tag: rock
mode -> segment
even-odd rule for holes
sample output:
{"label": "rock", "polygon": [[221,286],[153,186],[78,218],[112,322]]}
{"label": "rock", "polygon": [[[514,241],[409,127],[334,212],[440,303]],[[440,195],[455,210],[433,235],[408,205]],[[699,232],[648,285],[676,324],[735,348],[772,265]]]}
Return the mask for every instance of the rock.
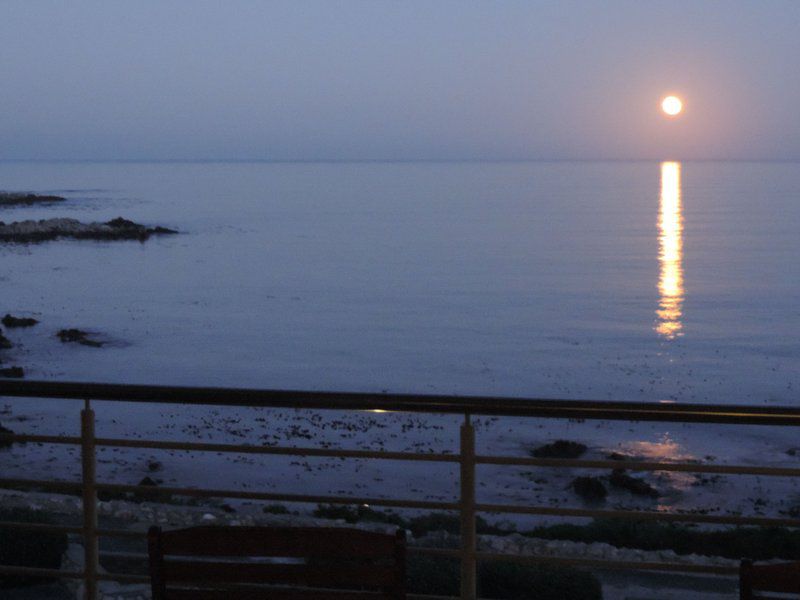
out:
{"label": "rock", "polygon": [[148,461],[147,465],[148,469],[151,473],[153,472],[157,472],[163,469],[163,466],[161,462],[152,460]]}
{"label": "rock", "polygon": [[83,223],[74,219],[66,218],[58,218],[36,221],[30,220],[6,224],[0,221],[0,242],[32,243],[64,238],[91,240],[132,240],[145,241],[152,235],[177,234],[177,231],[162,227],[151,228],[119,217],[105,223]]}
{"label": "rock", "polygon": [[85,331],[73,328],[60,330],[56,335],[63,343],[77,343],[81,345],[92,347],[102,347],[105,343],[90,339],[89,338],[89,333]]}
{"label": "rock", "polygon": [[0,332],[0,349],[11,349],[13,346],[12,342],[7,338],[4,336],[2,332]]}
{"label": "rock", "polygon": [[611,452],[613,453],[608,454],[606,458],[610,460],[623,461],[632,459],[632,457],[628,455],[616,452]]}
{"label": "rock", "polygon": [[10,328],[15,328],[30,327],[36,325],[39,321],[35,319],[31,318],[21,318],[15,317],[9,314],[6,314],[1,321],[4,326]]}
{"label": "rock", "polygon": [[146,476],[136,485],[143,486],[156,486],[158,485],[156,481],[147,476]]}
{"label": "rock", "polygon": [[[6,448],[11,447],[13,443],[11,440],[7,439],[0,438],[0,448]],[[11,435],[15,433],[13,431],[5,427],[0,424],[0,434],[4,434]]]}
{"label": "rock", "polygon": [[624,469],[615,469],[609,478],[609,482],[612,486],[630,491],[632,494],[656,498],[660,495],[657,490],[644,480],[635,478],[627,474]]}
{"label": "rock", "polygon": [[593,502],[602,502],[606,497],[608,492],[605,486],[598,477],[578,477],[573,480],[572,485],[573,490],[586,501]]}
{"label": "rock", "polygon": [[587,451],[587,446],[581,443],[564,440],[557,440],[555,442],[541,446],[532,450],[531,455],[536,458],[557,458],[574,459],[578,458]]}
{"label": "rock", "polygon": [[22,367],[16,366],[5,368],[0,368],[0,377],[9,378],[24,378],[24,371]]}
{"label": "rock", "polygon": [[63,197],[52,195],[40,195],[24,192],[0,192],[0,206],[20,206],[44,203],[49,203],[62,202],[67,200]]}

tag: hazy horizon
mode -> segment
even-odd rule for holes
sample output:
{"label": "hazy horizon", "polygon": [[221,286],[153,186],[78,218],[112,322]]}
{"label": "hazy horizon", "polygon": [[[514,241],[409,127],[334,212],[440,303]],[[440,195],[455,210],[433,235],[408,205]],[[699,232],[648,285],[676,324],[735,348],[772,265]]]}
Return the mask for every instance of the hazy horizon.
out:
{"label": "hazy horizon", "polygon": [[[585,2],[344,2],[264,3],[240,0],[223,4],[179,0],[131,4],[93,0],[60,3],[10,0],[0,6],[0,32],[7,48],[0,56],[0,160],[463,161],[587,160],[800,160],[800,73],[793,64],[800,51],[800,4],[789,0],[709,2],[677,0],[668,4],[622,0],[600,4]],[[685,111],[678,119],[666,119],[659,109],[659,98],[674,92],[685,100]]]}

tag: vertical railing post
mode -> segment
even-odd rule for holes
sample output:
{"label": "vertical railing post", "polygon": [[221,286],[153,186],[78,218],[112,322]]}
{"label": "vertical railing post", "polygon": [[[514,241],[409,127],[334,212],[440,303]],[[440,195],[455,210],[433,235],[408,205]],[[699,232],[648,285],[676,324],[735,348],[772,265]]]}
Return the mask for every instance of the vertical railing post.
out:
{"label": "vertical railing post", "polygon": [[461,600],[475,600],[477,595],[476,531],[475,498],[475,432],[470,420],[470,414],[465,414],[465,419],[460,430],[460,479],[461,489],[460,502],[461,532]]}
{"label": "vertical railing post", "polygon": [[96,470],[95,441],[95,414],[87,399],[84,408],[81,413],[82,467],[83,530],[84,546],[84,578],[85,600],[96,600],[97,594],[98,548],[97,527]]}

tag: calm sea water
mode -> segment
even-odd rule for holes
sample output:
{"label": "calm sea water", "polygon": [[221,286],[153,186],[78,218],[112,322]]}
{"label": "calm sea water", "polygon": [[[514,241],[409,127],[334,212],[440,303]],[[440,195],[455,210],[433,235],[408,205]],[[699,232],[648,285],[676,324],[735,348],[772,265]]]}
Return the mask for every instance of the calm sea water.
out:
{"label": "calm sea water", "polygon": [[[0,246],[1,313],[33,314],[43,322],[35,329],[7,332],[19,346],[4,361],[26,367],[30,378],[119,382],[646,400],[796,404],[800,382],[800,165],[785,163],[461,163],[457,164],[81,163],[16,163],[0,163],[0,189],[58,193],[70,200],[59,206],[0,209],[0,221],[62,217],[102,221],[119,216],[180,229],[182,235],[139,242],[98,243],[69,241]],[[111,341],[103,350],[62,344],[53,335],[62,327],[86,328]]]}

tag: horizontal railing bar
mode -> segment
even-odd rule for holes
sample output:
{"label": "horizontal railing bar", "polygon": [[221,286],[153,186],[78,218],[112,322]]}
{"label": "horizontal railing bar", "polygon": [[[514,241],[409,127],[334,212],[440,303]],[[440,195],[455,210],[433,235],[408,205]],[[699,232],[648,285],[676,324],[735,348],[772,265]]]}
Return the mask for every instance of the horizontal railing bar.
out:
{"label": "horizontal railing bar", "polygon": [[65,399],[206,405],[347,410],[374,410],[551,418],[743,424],[799,426],[800,422],[800,409],[794,407],[681,404],[669,401],[656,403],[525,398],[393,394],[228,388],[179,387],[164,386],[1,380],[0,396]]}
{"label": "horizontal railing bar", "polygon": [[[97,574],[98,580],[134,583],[150,583],[150,579],[149,576],[112,573]],[[407,594],[406,597],[410,600],[457,600],[457,597],[420,594]]]}
{"label": "horizontal railing bar", "polygon": [[[491,561],[505,561],[526,564],[533,564],[550,563],[610,569],[628,569],[688,572],[726,575],[738,573],[738,566],[732,566],[697,563],[674,563],[650,561],[632,561],[597,559],[589,559],[581,557],[573,557],[534,555],[529,555],[479,552],[475,555],[478,560]],[[407,547],[409,553],[437,556],[444,556],[457,557],[461,554],[459,550],[442,548],[416,547]],[[108,558],[120,558],[146,560],[149,555],[139,552],[101,552],[101,556]],[[149,582],[148,576],[125,575],[113,573],[103,575],[102,578],[118,580],[122,577],[134,579],[138,577],[142,577]]]}
{"label": "horizontal railing bar", "polygon": [[104,491],[112,491],[136,493],[155,496],[162,495],[176,495],[192,497],[218,497],[289,502],[325,504],[362,504],[380,506],[407,508],[457,510],[460,505],[456,502],[444,502],[409,500],[399,500],[383,498],[368,498],[320,495],[285,494],[278,493],[250,492],[220,489],[160,487],[96,483],[96,489]]}
{"label": "horizontal railing bar", "polygon": [[106,529],[97,529],[96,532],[97,537],[112,537],[135,538],[145,539],[147,536],[147,531],[143,530],[140,531],[134,530]]}
{"label": "horizontal railing bar", "polygon": [[16,443],[41,443],[56,444],[81,445],[81,438],[74,436],[33,435],[27,434],[18,434],[0,433],[0,441]]}
{"label": "horizontal railing bar", "polygon": [[480,512],[493,513],[504,513],[597,518],[613,519],[622,519],[631,521],[644,520],[739,525],[800,527],[800,519],[787,519],[763,517],[749,517],[699,514],[695,513],[673,513],[646,511],[624,510],[605,510],[561,508],[534,506],[527,507],[510,505],[494,504],[476,504],[476,510]]}
{"label": "horizontal railing bar", "polygon": [[106,581],[115,581],[121,583],[150,583],[150,577],[146,575],[125,574],[119,573],[98,573],[96,577],[97,580]]}
{"label": "horizontal railing bar", "polygon": [[40,523],[30,523],[10,521],[0,521],[0,528],[17,529],[22,530],[60,533],[79,534],[83,534],[83,528],[76,526],[68,526]]}
{"label": "horizontal railing bar", "polygon": [[517,457],[483,456],[476,456],[476,462],[482,464],[518,466],[561,467],[575,468],[620,469],[636,471],[667,471],[720,474],[755,475],[794,477],[800,476],[800,468],[778,467],[767,467],[732,465],[705,465],[694,463],[667,463],[630,460],[591,460],[569,459],[552,459]]}
{"label": "horizontal railing bar", "polygon": [[[96,438],[96,446],[159,449],[182,451],[200,451],[251,454],[352,458],[438,462],[459,462],[459,454],[437,453],[422,453],[311,448],[301,447],[257,446],[242,444],[228,444],[179,442],[155,440],[132,440],[117,438]],[[704,465],[696,463],[669,463],[641,461],[556,459],[478,455],[475,463],[496,465],[612,469],[622,469],[636,471],[660,471],[793,477],[800,477],[800,468],[729,465]],[[0,434],[0,439],[15,442],[25,442],[81,445],[80,437]]]}
{"label": "horizontal railing bar", "polygon": [[155,440],[134,440],[110,438],[98,438],[94,441],[96,446],[159,449],[186,451],[200,451],[234,453],[298,456],[306,456],[358,458],[439,462],[459,462],[459,456],[455,454],[375,451],[336,449],[324,449],[297,447],[262,446],[231,444],[159,441]]}
{"label": "horizontal railing bar", "polygon": [[607,569],[642,570],[655,571],[668,571],[715,574],[720,575],[732,575],[738,573],[738,566],[726,566],[722,565],[675,563],[641,561],[629,561],[562,557],[519,555],[478,552],[476,556],[478,561],[508,561],[524,563],[547,563]]}
{"label": "horizontal railing bar", "polygon": [[82,490],[82,483],[65,481],[51,480],[24,479],[8,478],[0,478],[0,491],[3,491],[3,488],[32,487],[47,489],[51,490],[62,491],[66,489],[77,491]]}
{"label": "horizontal railing bar", "polygon": [[[406,549],[409,553],[429,555],[458,557],[462,554],[458,549],[441,548],[436,548],[421,546],[407,546]],[[106,557],[115,557],[133,559],[140,559],[144,560],[148,558],[148,554],[143,552],[136,552],[114,551],[100,549],[100,555]],[[147,538],[147,532],[136,532],[142,534],[136,537]]]}
{"label": "horizontal railing bar", "polygon": [[36,577],[75,579],[80,579],[84,578],[84,573],[82,572],[42,568],[4,565],[0,565],[0,574],[21,575]]}

